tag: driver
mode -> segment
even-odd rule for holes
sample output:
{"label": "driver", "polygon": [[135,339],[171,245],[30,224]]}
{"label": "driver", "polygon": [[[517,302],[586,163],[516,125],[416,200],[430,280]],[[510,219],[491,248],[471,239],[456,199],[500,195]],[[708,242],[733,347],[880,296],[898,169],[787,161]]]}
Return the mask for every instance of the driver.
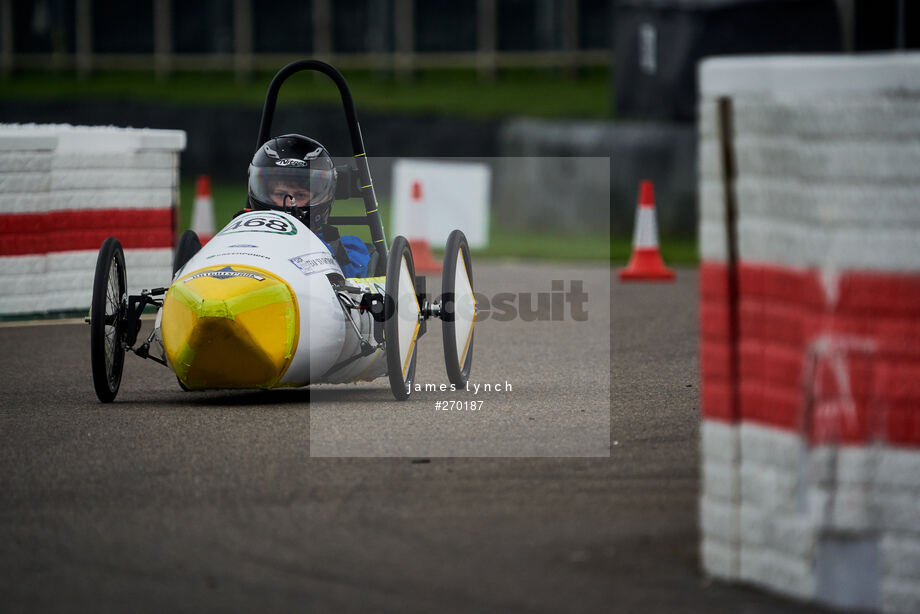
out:
{"label": "driver", "polygon": [[279,210],[292,214],[310,228],[323,242],[339,263],[346,277],[353,278],[366,276],[370,256],[367,246],[360,238],[348,235],[340,236],[337,228],[329,225],[328,220],[335,196],[337,173],[332,159],[326,149],[315,140],[297,134],[289,134],[269,139],[255,154],[249,167],[248,204],[252,210]]}

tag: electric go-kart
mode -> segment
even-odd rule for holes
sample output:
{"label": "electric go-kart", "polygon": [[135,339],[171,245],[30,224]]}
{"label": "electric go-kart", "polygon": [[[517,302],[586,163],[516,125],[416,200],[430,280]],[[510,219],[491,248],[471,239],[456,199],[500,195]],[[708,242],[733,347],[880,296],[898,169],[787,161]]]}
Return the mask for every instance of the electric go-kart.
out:
{"label": "electric go-kart", "polygon": [[[354,157],[350,164],[340,167],[335,199],[362,197],[366,215],[328,218],[332,226],[367,225],[372,236],[370,278],[347,278],[327,246],[299,219],[283,211],[255,210],[238,215],[203,247],[193,231],[184,232],[177,241],[171,285],[128,296],[124,255],[117,238],[105,239],[97,259],[90,314],[92,375],[97,396],[103,402],[113,402],[119,389],[126,350],[172,368],[182,389],[262,389],[373,380],[387,375],[394,398],[404,401],[412,391],[418,343],[431,316],[441,318],[447,376],[457,388],[465,387],[471,367],[476,310],[469,248],[462,231],[453,230],[446,243],[440,300],[432,300],[426,293],[425,277],[417,277],[408,240],[398,235],[388,249],[353,101],[345,79],[335,68],[317,60],[300,60],[287,65],[274,76],[266,96],[256,148],[268,141],[279,89],[291,74],[310,69],[327,75],[338,87],[348,123]],[[138,345],[142,312],[150,305],[158,309],[153,331]]]}

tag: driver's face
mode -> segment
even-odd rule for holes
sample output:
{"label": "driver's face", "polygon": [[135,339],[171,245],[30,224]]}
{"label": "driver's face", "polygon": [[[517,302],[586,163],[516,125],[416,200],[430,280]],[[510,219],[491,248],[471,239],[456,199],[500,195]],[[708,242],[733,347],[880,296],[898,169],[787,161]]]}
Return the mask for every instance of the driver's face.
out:
{"label": "driver's face", "polygon": [[[303,207],[308,205],[311,199],[311,193],[301,186],[283,182],[279,182],[273,189],[270,195],[274,204],[280,207],[295,205],[299,207]],[[291,203],[291,197],[295,199]]]}

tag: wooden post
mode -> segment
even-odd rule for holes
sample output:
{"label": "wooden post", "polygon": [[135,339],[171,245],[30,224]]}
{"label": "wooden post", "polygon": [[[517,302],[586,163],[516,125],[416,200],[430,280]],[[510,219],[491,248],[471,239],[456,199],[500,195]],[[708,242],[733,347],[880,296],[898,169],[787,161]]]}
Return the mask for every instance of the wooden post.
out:
{"label": "wooden post", "polygon": [[731,97],[723,96],[717,99],[722,172],[722,182],[725,213],[725,224],[727,247],[726,253],[728,301],[729,333],[729,372],[731,392],[731,414],[733,423],[740,423],[740,358],[739,341],[740,327],[737,216],[736,183],[737,171],[734,142],[733,107]]}
{"label": "wooden post", "polygon": [[75,8],[75,34],[76,66],[78,77],[83,80],[88,77],[92,70],[92,13],[91,0],[77,0]]}
{"label": "wooden post", "polygon": [[154,70],[158,80],[166,80],[172,71],[172,27],[171,0],[154,0],[153,14],[154,38]]}
{"label": "wooden post", "polygon": [[578,0],[563,0],[564,4],[563,8],[564,12],[563,19],[563,47],[566,54],[565,59],[565,73],[567,77],[574,80],[577,76],[577,57],[579,45],[579,4]]}
{"label": "wooden post", "polygon": [[854,49],[854,24],[855,0],[837,0],[836,2],[840,21],[842,44],[843,51],[851,53]]}
{"label": "wooden post", "polygon": [[396,0],[395,13],[395,25],[396,41],[395,68],[396,76],[399,81],[407,81],[412,80],[414,64],[415,30],[414,17],[414,0]]}
{"label": "wooden post", "polygon": [[313,0],[313,51],[316,59],[327,60],[331,54],[333,47],[332,24],[332,10],[330,0]]}
{"label": "wooden post", "polygon": [[477,13],[477,71],[480,79],[488,81],[494,80],[496,75],[496,61],[497,17],[496,0],[478,0]]}
{"label": "wooden post", "polygon": [[251,75],[253,58],[252,5],[251,0],[234,0],[234,65],[237,82],[247,82]]}
{"label": "wooden post", "polygon": [[2,22],[0,33],[0,75],[6,77],[12,74],[14,66],[13,60],[14,38],[14,31],[12,21],[12,0],[0,0],[0,22]]}

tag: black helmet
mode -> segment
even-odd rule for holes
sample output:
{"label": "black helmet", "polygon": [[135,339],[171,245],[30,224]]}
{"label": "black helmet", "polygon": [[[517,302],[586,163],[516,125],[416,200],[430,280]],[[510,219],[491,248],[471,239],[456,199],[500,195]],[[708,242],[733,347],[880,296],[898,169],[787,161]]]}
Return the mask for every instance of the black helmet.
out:
{"label": "black helmet", "polygon": [[336,173],[332,159],[325,148],[315,140],[299,135],[289,134],[273,138],[261,146],[255,154],[249,167],[248,199],[251,209],[272,209],[286,211],[296,216],[309,226],[315,228],[323,226],[328,218],[335,195]]}

